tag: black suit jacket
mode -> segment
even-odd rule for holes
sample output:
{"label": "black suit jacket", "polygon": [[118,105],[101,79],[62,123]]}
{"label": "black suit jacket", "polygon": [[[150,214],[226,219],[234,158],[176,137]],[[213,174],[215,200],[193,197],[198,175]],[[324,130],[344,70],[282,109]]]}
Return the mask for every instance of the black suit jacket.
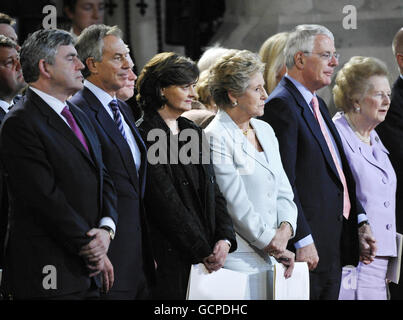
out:
{"label": "black suit jacket", "polygon": [[325,104],[323,100],[318,98],[321,112],[324,119],[333,136],[340,154],[343,169],[347,182],[351,204],[351,211],[348,221],[343,216],[343,187],[338,175],[337,170],[318,123],[309,107],[298,90],[288,78],[283,78],[270,96],[265,108],[265,113],[261,118],[266,121],[273,127],[279,142],[283,165],[294,191],[294,200],[298,208],[297,231],[292,243],[297,242],[311,233],[319,255],[319,262],[316,271],[326,271],[341,258],[341,265],[349,264],[356,265],[359,257],[357,213],[365,213],[360,203],[356,200],[355,191],[355,183],[344,153],[342,143]]}
{"label": "black suit jacket", "polygon": [[[7,232],[8,220],[8,202],[7,191],[3,170],[0,169],[0,269],[2,269],[4,264],[4,258],[5,240]],[[0,107],[0,124],[1,124],[6,114],[4,110]]]}
{"label": "black suit jacket", "polygon": [[[111,180],[107,174],[103,165],[100,144],[95,131],[85,114],[72,104],[68,103],[70,109],[86,139],[90,154],[84,148],[68,125],[36,94],[32,90],[28,90],[26,98],[23,102],[17,105],[7,114],[0,131],[0,145],[1,159],[7,174],[10,201],[10,235],[6,255],[4,279],[7,290],[18,298],[44,297],[69,294],[90,289],[91,280],[83,258],[78,255],[81,248],[91,240],[86,234],[91,228],[98,227],[101,217],[111,217],[117,224],[116,203],[116,193]],[[45,276],[44,269],[47,265],[55,266],[57,273],[56,289],[47,289],[42,285]]]}
{"label": "black suit jacket", "polygon": [[109,248],[108,255],[114,267],[115,281],[112,290],[125,291],[136,291],[141,275],[145,272],[149,280],[153,280],[154,266],[151,247],[149,240],[144,210],[143,199],[145,187],[147,162],[146,148],[136,127],[134,118],[130,109],[123,101],[118,101],[119,109],[126,122],[130,127],[137,144],[141,152],[141,165],[137,176],[136,168],[129,145],[123,137],[114,121],[94,94],[85,87],[73,96],[70,101],[80,107],[86,114],[94,126],[101,144],[103,161],[116,187],[118,198],[118,209],[119,221],[116,227],[116,236]]}
{"label": "black suit jacket", "polygon": [[383,122],[377,126],[376,130],[390,154],[390,159],[395,170],[397,177],[396,209],[396,226],[398,232],[403,233],[403,80],[400,76],[393,85],[390,108],[384,122]]}

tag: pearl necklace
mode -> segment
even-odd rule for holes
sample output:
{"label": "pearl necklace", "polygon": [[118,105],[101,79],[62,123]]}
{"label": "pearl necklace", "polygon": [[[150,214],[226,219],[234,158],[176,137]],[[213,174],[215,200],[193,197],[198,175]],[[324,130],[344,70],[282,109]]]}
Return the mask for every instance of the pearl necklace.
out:
{"label": "pearl necklace", "polygon": [[370,141],[370,136],[368,137],[366,137],[360,134],[356,128],[353,124],[349,116],[346,113],[344,114],[347,121],[353,131],[360,140],[365,143],[369,145],[371,144]]}

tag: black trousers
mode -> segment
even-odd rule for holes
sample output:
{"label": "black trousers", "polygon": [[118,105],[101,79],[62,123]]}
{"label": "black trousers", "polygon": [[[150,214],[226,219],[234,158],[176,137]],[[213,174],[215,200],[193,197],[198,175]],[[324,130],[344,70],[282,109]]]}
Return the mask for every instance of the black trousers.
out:
{"label": "black trousers", "polygon": [[341,282],[342,273],[342,269],[339,262],[331,266],[329,270],[325,272],[315,272],[315,270],[310,272],[310,300],[338,300]]}

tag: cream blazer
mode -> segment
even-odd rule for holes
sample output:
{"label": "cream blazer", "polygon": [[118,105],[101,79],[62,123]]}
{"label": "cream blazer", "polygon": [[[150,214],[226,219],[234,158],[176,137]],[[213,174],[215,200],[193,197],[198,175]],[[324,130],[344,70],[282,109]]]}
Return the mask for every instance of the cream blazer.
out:
{"label": "cream blazer", "polygon": [[294,195],[290,184],[282,165],[277,139],[271,126],[263,121],[252,118],[250,122],[264,151],[259,153],[242,133],[235,123],[225,111],[220,110],[205,130],[210,146],[212,159],[218,184],[220,189],[227,201],[227,207],[233,221],[237,235],[238,248],[236,252],[249,252],[260,251],[268,245],[274,236],[277,228],[284,221],[290,222],[294,236],[296,231],[297,208],[293,200]]}

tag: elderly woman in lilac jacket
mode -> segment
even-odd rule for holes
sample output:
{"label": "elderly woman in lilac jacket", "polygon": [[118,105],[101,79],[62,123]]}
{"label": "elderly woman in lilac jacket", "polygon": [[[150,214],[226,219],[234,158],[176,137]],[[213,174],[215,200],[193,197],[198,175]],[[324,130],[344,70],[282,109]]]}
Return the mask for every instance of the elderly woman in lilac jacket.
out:
{"label": "elderly woman in lilac jacket", "polygon": [[397,255],[396,242],[395,210],[396,176],[388,156],[388,152],[382,143],[374,128],[385,119],[390,103],[390,88],[387,76],[388,72],[384,63],[376,58],[362,57],[352,57],[337,74],[336,83],[333,92],[335,104],[344,111],[336,114],[333,119],[341,137],[346,155],[355,179],[357,196],[366,212],[375,237],[377,241],[377,251],[374,261],[370,264],[359,263],[357,268],[344,268],[342,282],[339,296],[341,300],[387,300],[386,274],[389,259]]}

